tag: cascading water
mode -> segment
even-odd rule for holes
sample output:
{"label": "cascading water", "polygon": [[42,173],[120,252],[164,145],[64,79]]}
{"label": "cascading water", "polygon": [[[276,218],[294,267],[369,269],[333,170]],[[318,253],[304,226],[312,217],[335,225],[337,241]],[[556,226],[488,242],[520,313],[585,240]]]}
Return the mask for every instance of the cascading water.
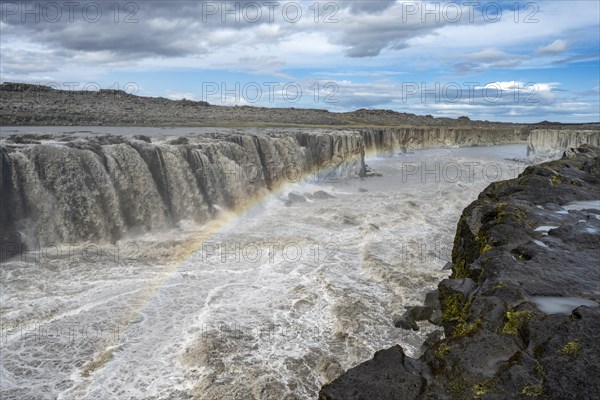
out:
{"label": "cascading water", "polygon": [[528,155],[537,159],[542,160],[549,158],[560,158],[564,152],[572,148],[577,148],[585,144],[596,146],[600,146],[600,133],[596,130],[587,130],[583,129],[579,130],[543,129],[533,129],[528,138]]}
{"label": "cascading water", "polygon": [[[419,150],[386,158],[368,158],[369,166],[383,173],[383,177],[359,179],[364,155],[386,152],[383,148],[368,148],[364,133],[352,131],[253,134],[210,133],[186,136],[187,141],[166,137],[148,141],[126,137],[50,137],[31,144],[2,144],[2,219],[29,242],[29,247],[1,264],[2,362],[2,398],[177,399],[315,399],[320,386],[345,370],[371,357],[374,351],[400,342],[413,355],[431,326],[424,324],[420,333],[394,328],[391,318],[417,302],[447,274],[442,268],[448,258],[460,211],[490,182],[515,177],[525,166],[510,159],[525,156],[525,145],[486,148]],[[394,135],[392,130],[383,133],[383,142],[409,148],[420,147],[386,135]],[[297,192],[294,202],[285,194]],[[332,172],[323,168],[338,165]]]}
{"label": "cascading water", "polygon": [[198,223],[207,222],[214,213],[214,206],[232,209],[262,194],[271,187],[284,181],[291,172],[302,176],[311,169],[333,164],[362,162],[363,145],[360,136],[344,132],[314,134],[298,132],[291,134],[248,135],[222,134],[204,135],[182,141],[149,143],[143,140],[109,137],[81,139],[67,137],[65,142],[55,141],[29,145],[7,145],[2,148],[2,208],[15,210],[3,216],[3,242],[22,243],[31,247],[34,243],[63,242],[76,242],[88,240],[114,241],[131,232],[145,232],[174,225],[183,220],[192,220]]}

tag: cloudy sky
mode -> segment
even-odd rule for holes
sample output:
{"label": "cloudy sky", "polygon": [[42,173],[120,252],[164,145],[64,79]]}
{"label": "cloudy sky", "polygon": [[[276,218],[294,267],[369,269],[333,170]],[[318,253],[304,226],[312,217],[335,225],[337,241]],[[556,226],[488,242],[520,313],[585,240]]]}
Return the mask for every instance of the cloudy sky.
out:
{"label": "cloudy sky", "polygon": [[600,10],[598,1],[570,1],[422,2],[393,0],[379,1],[130,1],[76,1],[0,2],[0,80],[48,84],[65,89],[119,88],[139,95],[206,100],[213,104],[324,108],[335,112],[363,108],[381,108],[413,113],[455,117],[465,115],[475,119],[523,122],[552,121],[575,122],[599,121],[600,69]]}

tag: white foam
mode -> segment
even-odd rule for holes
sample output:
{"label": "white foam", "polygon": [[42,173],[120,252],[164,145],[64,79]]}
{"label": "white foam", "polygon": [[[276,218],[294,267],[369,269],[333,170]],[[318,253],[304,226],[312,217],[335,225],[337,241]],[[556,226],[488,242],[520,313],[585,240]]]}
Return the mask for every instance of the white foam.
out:
{"label": "white foam", "polygon": [[597,302],[581,298],[573,297],[561,297],[539,296],[533,296],[528,299],[535,303],[535,304],[538,309],[546,314],[570,314],[575,309],[580,306],[584,306],[596,307],[599,305]]}
{"label": "white foam", "polygon": [[[293,186],[297,192],[323,190],[336,194],[335,200],[307,202],[301,211],[284,207],[265,207],[209,239],[213,243],[277,243],[274,262],[265,261],[269,248],[263,248],[263,261],[255,263],[227,256],[224,263],[219,253],[208,256],[199,251],[172,269],[144,262],[118,264],[111,260],[96,263],[56,261],[54,269],[26,264],[11,266],[11,274],[1,274],[3,318],[14,313],[14,318],[54,314],[57,323],[118,322],[133,314],[134,322],[127,324],[128,337],[123,331],[119,340],[75,341],[62,347],[15,340],[3,344],[2,381],[13,382],[33,398],[163,398],[186,397],[173,392],[177,389],[187,393],[202,387],[204,399],[233,398],[236,394],[256,392],[257,381],[270,379],[273,390],[290,383],[297,398],[317,398],[320,385],[330,378],[318,368],[311,369],[304,366],[338,362],[342,371],[372,357],[373,352],[400,343],[409,355],[416,355],[428,328],[416,333],[393,328],[391,317],[405,305],[421,303],[423,292],[434,288],[449,272],[440,270],[444,259],[450,251],[461,212],[491,182],[481,173],[458,182],[437,181],[430,176],[403,182],[402,169],[405,158],[379,160],[374,167],[384,173],[384,177],[339,183],[332,191],[331,185]],[[409,157],[420,162],[455,162],[458,153],[464,162],[488,163],[494,161],[510,172],[515,163],[503,161],[502,147],[420,151]],[[81,377],[81,366],[112,344],[117,349],[103,367],[95,370],[90,378]],[[209,356],[205,351],[190,355],[188,365],[182,361],[211,330],[217,333]],[[291,242],[300,244],[303,254],[299,262],[282,260],[282,245]],[[218,324],[241,328],[249,340],[240,339],[213,329]],[[155,249],[170,252],[179,230],[169,237],[152,234],[150,240],[162,239],[166,244]],[[265,328],[271,324],[286,328],[269,337],[261,337],[253,327]],[[365,236],[363,228],[372,224],[379,228]],[[369,189],[369,195],[357,196],[360,186]],[[411,208],[398,198],[415,202],[420,206]],[[39,360],[53,360],[53,364],[40,366]],[[31,379],[22,379],[28,372],[36,375]],[[273,397],[282,398],[287,394],[278,391]],[[319,244],[316,260],[313,243]],[[292,248],[287,256],[295,257]],[[337,248],[325,247],[333,242]]]}
{"label": "white foam", "polygon": [[533,231],[538,232],[548,232],[549,230],[558,228],[558,226],[549,226],[543,225],[545,226],[540,226]]}
{"label": "white foam", "polygon": [[564,210],[575,210],[579,211],[589,209],[600,210],[600,200],[593,200],[589,201],[581,201],[573,202],[563,206]]}

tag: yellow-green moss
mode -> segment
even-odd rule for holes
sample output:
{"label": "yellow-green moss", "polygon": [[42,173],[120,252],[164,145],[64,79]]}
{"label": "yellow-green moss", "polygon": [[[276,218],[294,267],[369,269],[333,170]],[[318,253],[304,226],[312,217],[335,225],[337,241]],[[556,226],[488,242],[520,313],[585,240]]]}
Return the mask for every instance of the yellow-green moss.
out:
{"label": "yellow-green moss", "polygon": [[447,377],[446,386],[447,389],[452,398],[460,398],[458,399],[466,398],[470,398],[469,393],[473,383],[468,381],[463,377],[461,373],[455,373],[455,375]]}
{"label": "yellow-green moss", "polygon": [[[481,255],[483,255],[492,249],[492,247],[488,242],[488,240],[484,233],[479,233],[476,237],[475,239],[479,246],[480,254]],[[499,214],[498,213],[498,218],[500,218]],[[500,219],[497,220],[500,222]]]}
{"label": "yellow-green moss", "polygon": [[502,289],[507,287],[507,284],[505,282],[501,282],[497,284],[496,284],[494,288],[497,289]]}
{"label": "yellow-green moss", "polygon": [[498,223],[501,223],[505,217],[512,216],[516,220],[523,221],[527,221],[525,212],[514,207],[515,206],[511,207],[507,212],[506,208],[507,204],[505,202],[500,204],[496,205],[496,213],[497,211],[496,219]]}
{"label": "yellow-green moss", "polygon": [[506,317],[507,321],[503,328],[503,333],[513,335],[517,334],[522,324],[527,320],[533,317],[533,312],[529,311],[517,311],[515,312],[506,312]]}
{"label": "yellow-green moss", "polygon": [[443,359],[446,354],[450,351],[450,346],[445,343],[440,343],[442,344],[439,344],[435,351],[436,358]]}
{"label": "yellow-green moss", "polygon": [[453,272],[453,278],[456,279],[463,279],[468,277],[469,272],[466,261],[463,257],[455,264]]}
{"label": "yellow-green moss", "polygon": [[561,183],[562,182],[561,178],[562,177],[558,174],[552,176],[551,181],[553,185],[557,185]]}
{"label": "yellow-green moss", "polygon": [[563,347],[561,351],[563,354],[570,355],[576,355],[582,347],[578,341],[570,341]]}
{"label": "yellow-green moss", "polygon": [[503,211],[505,206],[506,206],[506,203],[496,204],[496,218],[498,223],[501,223],[504,215]]}
{"label": "yellow-green moss", "polygon": [[528,384],[523,388],[521,394],[528,397],[537,397],[541,395],[543,391],[543,388],[541,384],[536,385],[532,385]]}
{"label": "yellow-green moss", "polygon": [[487,380],[473,385],[472,390],[476,398],[483,396],[493,387],[494,383],[490,380]]}
{"label": "yellow-green moss", "polygon": [[544,367],[540,363],[536,361],[535,371],[537,372],[539,376],[543,378],[545,374],[544,369]]}
{"label": "yellow-green moss", "polygon": [[471,334],[478,330],[481,327],[482,323],[481,319],[477,319],[475,322],[471,323],[462,322],[457,325],[454,330],[453,333],[454,336],[466,336]]}
{"label": "yellow-green moss", "polygon": [[480,232],[480,234],[479,232],[475,238],[481,249],[487,242],[487,239],[484,234]]}
{"label": "yellow-green moss", "polygon": [[456,293],[448,296],[443,297],[442,304],[442,317],[443,321],[450,322],[454,321],[459,322],[464,322],[468,305],[466,302],[464,302],[461,295]]}
{"label": "yellow-green moss", "polygon": [[485,244],[481,250],[481,255],[483,255],[492,249],[492,246],[488,244]]}

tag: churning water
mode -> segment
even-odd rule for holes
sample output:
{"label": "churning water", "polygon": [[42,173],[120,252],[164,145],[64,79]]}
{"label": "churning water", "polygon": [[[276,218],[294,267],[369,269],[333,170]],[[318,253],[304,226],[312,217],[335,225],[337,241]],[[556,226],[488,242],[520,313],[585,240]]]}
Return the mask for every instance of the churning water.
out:
{"label": "churning water", "polygon": [[[383,173],[383,177],[341,179],[336,173],[288,186],[241,215],[222,210],[218,218],[202,227],[184,223],[172,231],[125,238],[114,244],[56,244],[22,254],[1,265],[2,358],[0,370],[2,399],[131,399],[316,399],[319,387],[347,369],[370,358],[379,349],[401,343],[409,355],[417,355],[424,334],[433,328],[424,323],[419,333],[394,328],[392,318],[403,313],[404,307],[420,303],[427,292],[449,273],[442,268],[449,260],[457,222],[463,209],[492,181],[514,178],[524,169],[525,146],[519,145],[432,150],[418,150],[413,153],[366,160],[371,168]],[[322,190],[335,197],[313,196],[285,204],[290,191],[313,194]]]}

